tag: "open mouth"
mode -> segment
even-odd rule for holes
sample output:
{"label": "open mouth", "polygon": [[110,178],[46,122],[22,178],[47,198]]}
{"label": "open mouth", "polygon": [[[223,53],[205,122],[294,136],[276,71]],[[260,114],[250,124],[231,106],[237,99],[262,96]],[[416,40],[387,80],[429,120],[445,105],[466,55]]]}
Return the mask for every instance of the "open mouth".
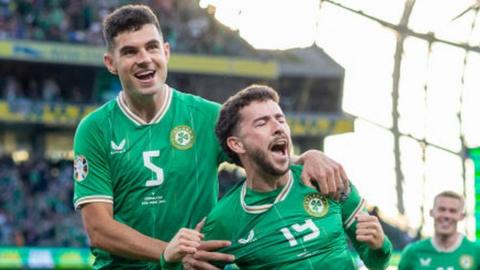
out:
{"label": "open mouth", "polygon": [[438,221],[438,225],[442,228],[449,228],[451,226],[451,222],[449,220],[443,219],[445,220],[440,220]]}
{"label": "open mouth", "polygon": [[287,155],[288,147],[288,143],[286,139],[278,139],[276,140],[275,140],[271,143],[269,148],[273,153],[277,155],[285,156]]}
{"label": "open mouth", "polygon": [[154,76],[155,75],[155,71],[153,70],[145,70],[147,71],[143,71],[135,73],[134,76],[138,79],[142,81],[146,81],[151,80]]}

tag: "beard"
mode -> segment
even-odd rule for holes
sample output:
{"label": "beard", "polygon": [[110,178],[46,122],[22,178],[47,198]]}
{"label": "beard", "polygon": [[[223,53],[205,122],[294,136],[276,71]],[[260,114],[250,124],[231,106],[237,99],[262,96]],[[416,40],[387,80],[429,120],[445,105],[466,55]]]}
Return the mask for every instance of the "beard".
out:
{"label": "beard", "polygon": [[250,158],[258,167],[261,171],[267,174],[274,176],[282,176],[288,172],[290,163],[290,161],[287,167],[285,169],[277,168],[270,162],[267,156],[266,152],[259,149],[251,149],[248,154]]}

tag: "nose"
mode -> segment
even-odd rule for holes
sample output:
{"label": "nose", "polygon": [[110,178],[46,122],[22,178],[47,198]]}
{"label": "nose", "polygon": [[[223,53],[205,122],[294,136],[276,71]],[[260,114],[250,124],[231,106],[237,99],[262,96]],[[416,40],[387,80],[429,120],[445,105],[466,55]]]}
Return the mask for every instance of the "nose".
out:
{"label": "nose", "polygon": [[286,124],[279,121],[280,120],[276,120],[272,122],[274,123],[273,126],[274,134],[285,134],[286,132]]}
{"label": "nose", "polygon": [[147,50],[143,49],[140,49],[137,54],[137,57],[136,62],[138,65],[147,64],[151,62],[151,58],[150,55]]}

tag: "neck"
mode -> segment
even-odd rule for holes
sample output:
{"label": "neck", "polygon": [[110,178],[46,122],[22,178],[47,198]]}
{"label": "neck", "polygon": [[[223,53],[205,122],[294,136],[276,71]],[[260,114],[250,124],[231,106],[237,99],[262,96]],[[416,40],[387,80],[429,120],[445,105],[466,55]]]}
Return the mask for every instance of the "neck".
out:
{"label": "neck", "polygon": [[130,111],[139,117],[147,123],[148,123],[154,118],[165,103],[167,87],[168,87],[165,83],[160,91],[153,95],[146,95],[148,96],[140,95],[130,94],[123,90],[123,97],[126,104]]}
{"label": "neck", "polygon": [[447,250],[451,248],[457,243],[458,239],[460,236],[460,234],[458,232],[450,235],[435,234],[434,236],[434,240],[437,246],[442,249]]}
{"label": "neck", "polygon": [[247,187],[257,191],[263,192],[267,192],[275,190],[286,185],[289,179],[289,171],[282,175],[278,176],[271,175],[265,173],[260,170],[252,170],[245,168],[246,172],[247,182]]}

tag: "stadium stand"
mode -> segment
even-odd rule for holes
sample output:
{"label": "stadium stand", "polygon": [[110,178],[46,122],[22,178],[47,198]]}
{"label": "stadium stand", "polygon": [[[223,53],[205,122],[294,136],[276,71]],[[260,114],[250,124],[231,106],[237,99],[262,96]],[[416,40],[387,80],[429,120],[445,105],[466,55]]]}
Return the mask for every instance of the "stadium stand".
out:
{"label": "stadium stand", "polygon": [[32,159],[26,162],[15,164],[11,158],[5,156],[0,159],[0,204],[0,246],[54,246],[85,247],[88,243],[78,215],[74,213],[71,204],[73,183],[71,179],[72,171],[71,161],[64,161],[50,162],[44,159]]}
{"label": "stadium stand", "polygon": [[220,24],[215,22],[213,17],[207,15],[207,11],[199,8],[195,1],[152,0],[148,1],[127,1],[123,0],[105,1],[91,1],[87,0],[75,1],[60,0],[36,1],[21,0],[19,1],[0,1],[0,39],[23,39],[97,45],[103,45],[101,27],[102,19],[112,10],[119,5],[138,2],[151,6],[159,15],[166,40],[171,44],[174,51],[181,52],[209,54],[236,55],[250,56],[257,52],[237,35]]}

